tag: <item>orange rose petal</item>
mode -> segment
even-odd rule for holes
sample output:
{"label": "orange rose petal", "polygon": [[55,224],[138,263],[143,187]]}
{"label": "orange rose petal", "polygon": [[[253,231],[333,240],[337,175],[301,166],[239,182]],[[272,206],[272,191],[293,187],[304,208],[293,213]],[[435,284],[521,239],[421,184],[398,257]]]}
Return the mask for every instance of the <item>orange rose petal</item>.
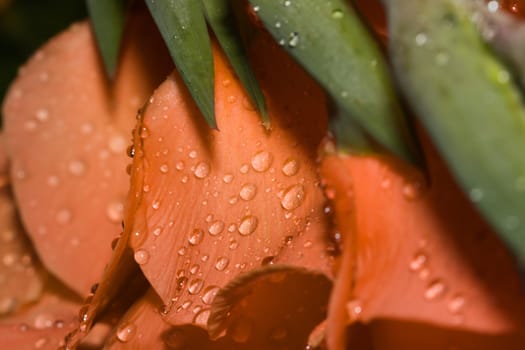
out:
{"label": "orange rose petal", "polygon": [[29,242],[22,227],[14,205],[13,198],[9,187],[6,183],[0,190],[0,317],[17,311],[26,304],[36,301],[40,298],[46,277],[39,263],[37,263]]}
{"label": "orange rose petal", "polygon": [[120,231],[124,200],[128,186],[128,178],[125,172],[127,160],[125,154],[137,110],[154,88],[171,69],[168,56],[156,29],[146,16],[133,16],[123,43],[121,63],[115,81],[112,85],[106,80],[90,27],[87,23],[76,24],[47,43],[32,57],[10,89],[4,105],[4,130],[12,166],[11,172],[14,189],[24,223],[45,265],[61,279],[84,296],[100,275],[111,254],[110,242]]}
{"label": "orange rose petal", "polygon": [[[271,60],[265,60],[254,55],[254,62],[262,87],[266,92],[272,130],[266,131],[222,54],[214,47],[216,82],[216,114],[220,131],[208,129],[177,74],[172,75],[157,90],[146,107],[135,134],[135,156],[132,169],[132,184],[128,204],[133,212],[132,221],[125,221],[125,233],[130,236],[135,259],[166,305],[164,313],[172,324],[190,323],[196,318],[193,309],[207,306],[202,300],[206,291],[215,286],[222,287],[238,274],[272,262],[298,265],[329,273],[331,259],[325,251],[327,221],[323,212],[324,197],[318,186],[315,165],[316,148],[326,130],[325,100],[321,90],[266,36],[259,35],[253,43],[254,52],[264,51]],[[184,308],[190,302],[193,308]]]}
{"label": "orange rose petal", "polygon": [[[368,321],[379,317],[430,323],[453,329],[465,329],[475,333],[502,334],[512,332],[525,333],[525,305],[518,272],[512,258],[496,235],[481,218],[453,181],[434,150],[427,148],[431,184],[428,188],[419,174],[397,161],[386,157],[328,156],[322,163],[323,178],[329,188],[353,203],[335,202],[336,220],[345,240],[354,234],[355,248],[346,250],[343,254],[357,254],[356,271],[348,270],[346,274],[338,276],[338,280],[345,280],[356,286],[349,291],[347,287],[336,285],[332,302],[339,301],[329,310],[340,310],[328,316],[341,318],[341,312],[346,313],[344,318],[348,322],[359,320]],[[338,208],[342,205],[353,206],[356,223],[355,229],[338,218]],[[338,329],[329,328],[328,340],[340,344],[342,332]],[[341,180],[343,175],[351,178],[353,196],[347,196],[348,184]],[[344,306],[342,295],[350,299]]]}
{"label": "orange rose petal", "polygon": [[202,298],[205,304],[213,299],[212,309],[202,308],[196,313],[194,322],[199,323],[204,321],[208,318],[207,324],[210,335],[215,338],[221,336],[245,349],[259,349],[281,348],[300,349],[306,346],[309,334],[315,326],[326,317],[326,306],[331,288],[331,283],[325,275],[298,268],[281,265],[274,265],[253,270],[236,278],[220,291],[216,288],[208,288]]}
{"label": "orange rose petal", "polygon": [[126,312],[112,332],[104,348],[110,350],[123,349],[130,350],[135,349],[139,350],[144,349],[163,349],[165,345],[162,335],[163,332],[168,330],[171,326],[161,318],[160,311],[163,304],[157,294],[151,289],[141,298]]}

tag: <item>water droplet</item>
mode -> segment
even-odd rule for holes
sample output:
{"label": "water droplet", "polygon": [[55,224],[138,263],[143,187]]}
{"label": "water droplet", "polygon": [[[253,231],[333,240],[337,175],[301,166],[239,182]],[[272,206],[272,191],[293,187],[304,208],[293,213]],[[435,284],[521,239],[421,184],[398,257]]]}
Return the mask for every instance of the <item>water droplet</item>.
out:
{"label": "water droplet", "polygon": [[223,182],[227,184],[231,183],[233,180],[234,176],[231,174],[227,174],[223,176]]}
{"label": "water droplet", "polygon": [[425,254],[420,252],[421,253],[416,253],[411,261],[410,260],[409,266],[410,270],[415,272],[420,270],[424,267],[427,262],[428,258]]}
{"label": "water droplet", "polygon": [[149,260],[149,254],[146,250],[142,249],[140,249],[135,252],[134,257],[135,261],[140,265],[142,265],[146,264]]}
{"label": "water droplet", "polygon": [[218,220],[216,221],[214,221],[209,227],[208,231],[210,235],[214,236],[220,234],[224,229],[225,225],[222,221]]}
{"label": "water droplet", "polygon": [[59,185],[60,181],[58,177],[54,175],[50,176],[49,176],[47,180],[47,184],[51,187],[57,187]]}
{"label": "water droplet", "polygon": [[304,202],[305,196],[305,190],[303,185],[293,185],[286,190],[282,198],[281,203],[282,207],[287,210],[292,210],[297,208]]}
{"label": "water droplet", "polygon": [[179,291],[180,291],[185,287],[188,280],[188,278],[184,276],[180,276],[182,277],[177,278],[176,283],[178,292]]}
{"label": "water droplet", "polygon": [[287,176],[292,176],[297,174],[299,169],[299,164],[297,160],[291,158],[286,160],[282,168],[282,172]]}
{"label": "water droplet", "polygon": [[436,279],[431,282],[430,283],[425,291],[424,296],[427,300],[436,300],[444,296],[447,290],[447,286],[440,279]]}
{"label": "water droplet", "polygon": [[497,12],[499,9],[500,5],[498,0],[492,0],[487,3],[487,7],[488,11],[493,12]]}
{"label": "water droplet", "polygon": [[160,207],[160,201],[153,201],[152,206],[152,207],[154,210],[158,210]]}
{"label": "water droplet", "polygon": [[124,205],[122,201],[118,200],[116,200],[109,203],[106,210],[106,213],[110,221],[117,223],[119,223],[122,221],[124,209]]}
{"label": "water droplet", "polygon": [[262,259],[261,264],[262,266],[271,265],[274,263],[275,257],[276,256],[266,256],[266,257]]}
{"label": "water droplet", "polygon": [[195,168],[194,173],[195,177],[202,179],[208,176],[210,171],[210,169],[209,164],[208,164],[204,162],[199,162]]}
{"label": "water droplet", "polygon": [[35,349],[40,349],[44,347],[48,342],[48,339],[44,337],[42,337],[35,341],[34,346]]}
{"label": "water droplet", "polygon": [[332,11],[332,18],[335,19],[339,19],[343,18],[344,14],[342,10],[338,9],[336,9]]}
{"label": "water droplet", "polygon": [[149,129],[148,131],[147,127],[143,126],[140,130],[139,136],[143,139],[147,138],[149,135]]}
{"label": "water droplet", "polygon": [[72,174],[76,176],[80,176],[84,174],[86,170],[86,165],[83,161],[79,160],[74,160],[70,162],[68,168],[71,174]]}
{"label": "water droplet", "polygon": [[404,197],[408,200],[414,200],[420,197],[422,190],[422,185],[421,183],[416,181],[417,182],[406,183],[403,187],[402,192]]}
{"label": "water droplet", "polygon": [[177,170],[181,171],[182,170],[184,169],[185,165],[183,161],[178,161],[175,166]]}
{"label": "water droplet", "polygon": [[121,135],[113,135],[109,140],[108,147],[111,152],[115,154],[123,154],[124,152],[127,148],[127,142],[125,138]]}
{"label": "water droplet", "polygon": [[258,225],[258,219],[255,217],[251,215],[246,215],[248,216],[243,217],[239,224],[238,231],[241,235],[246,236],[247,236],[253,233],[256,229]]}
{"label": "water droplet", "polygon": [[260,6],[256,5],[254,6],[253,7],[253,11],[257,13],[258,12],[260,11]]}
{"label": "water droplet", "polygon": [[203,291],[201,298],[204,304],[211,305],[215,297],[216,296],[220,289],[218,286],[211,285],[206,288]]}
{"label": "water droplet", "polygon": [[288,40],[288,45],[290,48],[294,48],[299,44],[300,38],[299,33],[295,32],[291,32],[289,35]]}
{"label": "water droplet", "polygon": [[195,150],[191,150],[193,151],[190,151],[188,155],[190,157],[188,158],[195,159],[197,156],[197,151]]}
{"label": "water droplet", "polygon": [[230,261],[229,258],[225,257],[222,257],[218,258],[215,265],[215,269],[219,271],[223,271],[228,265]]}
{"label": "water droplet", "polygon": [[253,169],[258,172],[264,172],[268,170],[272,163],[273,159],[272,155],[268,152],[264,151],[261,151],[254,155],[251,160],[251,164]]}
{"label": "water droplet", "polygon": [[280,28],[281,26],[281,22],[278,21],[274,24],[275,28]]}
{"label": "water droplet", "polygon": [[229,249],[234,250],[238,247],[238,242],[239,241],[233,240],[229,243]]}
{"label": "water droplet", "polygon": [[455,315],[460,314],[463,309],[465,305],[465,298],[460,294],[456,294],[450,299],[447,307],[448,307],[449,312]]}
{"label": "water droplet", "polygon": [[248,201],[254,198],[257,192],[257,187],[253,184],[244,184],[241,189],[239,193],[240,198],[246,201]]}
{"label": "water droplet", "polygon": [[167,164],[162,164],[159,169],[161,173],[165,174],[169,172],[169,168]]}
{"label": "water droplet", "polygon": [[47,109],[40,109],[36,111],[35,116],[38,121],[43,122],[49,119],[49,113]]}
{"label": "water droplet", "polygon": [[289,7],[291,5],[292,1],[290,0],[285,0],[283,3],[284,7]]}
{"label": "water droplet", "polygon": [[123,343],[127,342],[133,338],[137,330],[135,325],[133,324],[127,323],[118,328],[117,333],[117,339]]}
{"label": "water droplet", "polygon": [[204,234],[203,230],[199,229],[194,229],[192,233],[190,235],[188,239],[188,241],[190,244],[195,246],[196,245],[200,244],[204,236]]}
{"label": "water droplet", "polygon": [[188,286],[188,292],[193,295],[198,293],[202,290],[204,283],[205,282],[201,279],[195,279],[191,281],[190,282]]}
{"label": "water droplet", "polygon": [[247,319],[241,317],[233,322],[229,328],[228,333],[233,341],[237,343],[243,343],[247,342],[251,335],[252,329],[252,323]]}
{"label": "water droplet", "polygon": [[206,326],[207,324],[210,313],[210,311],[209,309],[206,309],[202,310],[196,314],[193,320],[193,323],[198,324],[196,325]]}
{"label": "water droplet", "polygon": [[72,218],[72,214],[70,210],[66,209],[62,209],[58,211],[56,215],[56,220],[58,224],[64,225],[70,222]]}
{"label": "water droplet", "polygon": [[415,37],[415,42],[417,46],[422,46],[426,44],[428,39],[427,35],[424,33],[418,33]]}

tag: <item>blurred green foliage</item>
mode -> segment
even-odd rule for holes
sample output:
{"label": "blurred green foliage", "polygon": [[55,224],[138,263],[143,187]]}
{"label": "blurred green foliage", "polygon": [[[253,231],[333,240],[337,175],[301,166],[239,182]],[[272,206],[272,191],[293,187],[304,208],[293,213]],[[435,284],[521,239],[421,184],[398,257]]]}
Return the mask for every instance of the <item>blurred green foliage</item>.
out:
{"label": "blurred green foliage", "polygon": [[81,0],[0,0],[0,101],[3,101],[4,96],[10,84],[16,76],[18,68],[28,59],[35,50],[55,34],[66,28],[72,23],[87,17],[85,2]]}

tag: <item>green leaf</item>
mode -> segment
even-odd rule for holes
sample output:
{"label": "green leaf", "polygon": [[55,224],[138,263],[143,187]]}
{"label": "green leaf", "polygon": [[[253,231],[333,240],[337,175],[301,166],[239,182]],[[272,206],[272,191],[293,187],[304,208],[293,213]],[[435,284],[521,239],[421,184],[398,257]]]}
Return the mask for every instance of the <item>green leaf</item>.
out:
{"label": "green leaf", "polygon": [[86,3],[100,51],[104,64],[106,72],[110,79],[114,78],[116,71],[118,61],[120,45],[124,28],[125,16],[125,0],[87,0]]}
{"label": "green leaf", "polygon": [[147,0],[146,3],[165,41],[176,66],[191,94],[210,127],[216,128],[214,104],[214,71],[213,58],[210,40],[203,12],[203,6],[201,1],[191,0]]}
{"label": "green leaf", "polygon": [[498,59],[486,44],[471,19],[473,14],[465,7],[465,2],[453,0],[391,0],[387,3],[390,28],[392,57],[400,82],[411,104],[421,119],[466,193],[503,237],[519,259],[521,266],[525,267],[525,161],[525,104],[517,86],[507,68]]}
{"label": "green leaf", "polygon": [[419,152],[396,97],[384,59],[376,44],[353,10],[342,0],[323,1],[315,0],[289,1],[263,0],[250,0],[255,10],[273,36],[321,84],[345,113],[343,117],[350,122],[349,116],[356,121],[375,139],[387,149],[405,159],[415,163],[419,162]]}
{"label": "green leaf", "polygon": [[235,26],[235,20],[228,0],[202,0],[208,22],[210,25],[234,70],[246,89],[250,97],[260,114],[264,125],[269,127],[269,121],[264,97],[252,70],[245,51],[243,47],[242,40]]}

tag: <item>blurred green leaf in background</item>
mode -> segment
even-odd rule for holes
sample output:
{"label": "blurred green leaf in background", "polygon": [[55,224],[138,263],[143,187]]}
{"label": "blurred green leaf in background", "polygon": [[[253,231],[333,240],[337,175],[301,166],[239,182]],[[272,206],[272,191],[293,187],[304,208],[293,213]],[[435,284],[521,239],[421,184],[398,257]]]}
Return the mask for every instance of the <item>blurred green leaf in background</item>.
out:
{"label": "blurred green leaf in background", "polygon": [[18,69],[31,55],[34,51],[52,36],[66,28],[74,22],[86,18],[87,14],[84,1],[44,0],[0,0],[0,101],[2,101],[9,85],[16,76]]}

